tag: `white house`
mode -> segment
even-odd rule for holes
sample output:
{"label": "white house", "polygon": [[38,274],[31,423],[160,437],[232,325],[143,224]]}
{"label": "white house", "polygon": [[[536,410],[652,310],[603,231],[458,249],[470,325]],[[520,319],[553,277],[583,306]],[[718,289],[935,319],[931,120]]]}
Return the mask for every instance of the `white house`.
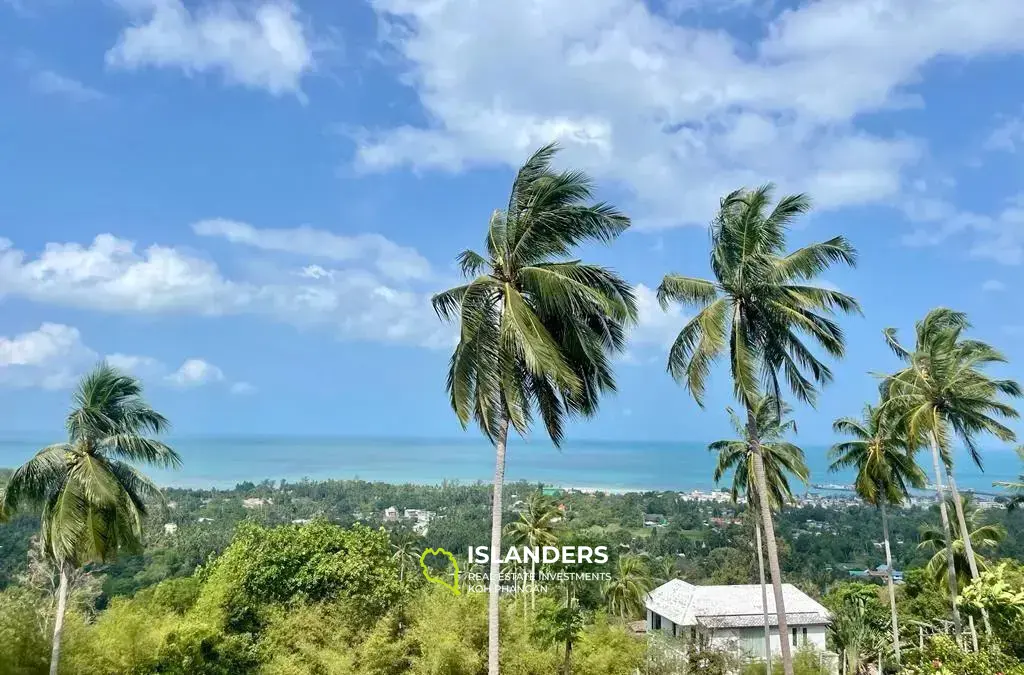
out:
{"label": "white house", "polygon": [[[675,579],[655,588],[645,598],[647,633],[660,631],[669,636],[691,641],[703,636],[715,647],[740,652],[751,658],[764,658],[764,621],[761,588],[757,585],[697,586]],[[786,637],[794,647],[809,645],[822,652],[826,650],[826,632],[831,619],[829,611],[793,585],[782,584],[789,633]],[[773,655],[781,652],[773,592],[769,586],[768,591],[769,620]]]}

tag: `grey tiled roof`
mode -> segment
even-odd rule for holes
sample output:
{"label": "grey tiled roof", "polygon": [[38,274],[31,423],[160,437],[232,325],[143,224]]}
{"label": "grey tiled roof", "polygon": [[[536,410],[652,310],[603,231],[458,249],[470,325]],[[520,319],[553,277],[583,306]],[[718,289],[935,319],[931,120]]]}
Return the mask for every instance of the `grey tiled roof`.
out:
{"label": "grey tiled roof", "polygon": [[[680,580],[672,580],[650,591],[644,602],[648,609],[668,619],[677,625],[690,626],[699,624],[711,627],[714,621],[714,627],[738,626],[763,626],[763,609],[760,585],[695,586]],[[830,617],[828,610],[791,584],[782,584],[787,618],[792,625],[804,625],[829,623]],[[771,624],[775,626],[775,606],[773,593],[768,593],[768,608]]]}

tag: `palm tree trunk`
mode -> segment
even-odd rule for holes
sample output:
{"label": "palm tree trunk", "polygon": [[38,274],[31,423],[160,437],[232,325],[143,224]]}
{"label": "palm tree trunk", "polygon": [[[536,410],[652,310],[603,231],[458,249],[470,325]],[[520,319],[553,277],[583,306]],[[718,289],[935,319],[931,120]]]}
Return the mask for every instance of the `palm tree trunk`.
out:
{"label": "palm tree trunk", "polygon": [[764,563],[763,548],[760,524],[755,521],[756,542],[758,554],[759,576],[761,588],[765,639],[765,651],[766,673],[771,674],[771,658],[772,652],[770,639],[771,635],[767,597],[767,589],[765,576]]}
{"label": "palm tree trunk", "polygon": [[962,626],[960,614],[957,605],[958,592],[952,541],[953,541],[942,483],[938,445],[935,434],[929,434],[932,452],[933,468],[935,476],[935,484],[944,534],[946,542],[946,556],[948,583],[950,592],[955,636],[958,641],[962,633]]}
{"label": "palm tree trunk", "polygon": [[535,604],[536,582],[536,562],[533,560],[531,560],[531,611],[535,612]]}
{"label": "palm tree trunk", "polygon": [[893,575],[893,570],[886,503],[884,497],[880,501],[880,506],[882,521],[884,546],[886,558],[887,576],[887,582],[891,613],[891,626],[892,630],[894,654],[897,666],[901,664],[900,638]]}
{"label": "palm tree trunk", "polygon": [[488,611],[488,675],[499,675],[499,583],[501,555],[500,551],[502,530],[502,496],[505,465],[508,425],[508,417],[503,417],[499,423],[495,439],[496,457],[496,464],[493,487],[491,533]]}
{"label": "palm tree trunk", "polygon": [[[784,675],[794,675],[793,666],[781,579],[781,572],[769,499],[758,499],[770,569],[774,594]],[[753,452],[755,480],[758,495],[768,495],[762,450],[759,439],[755,418],[752,410],[747,406],[747,436]]]}
{"label": "palm tree trunk", "polygon": [[[945,467],[952,495],[960,533],[964,546],[970,569],[972,580],[978,579],[980,575],[974,551],[969,529],[967,525],[962,503],[953,472],[950,467]],[[991,627],[987,610],[983,607],[981,611],[986,633],[991,635]]]}
{"label": "palm tree trunk", "polygon": [[58,598],[55,618],[53,638],[50,667],[50,675],[57,675],[59,667],[62,634],[64,625],[64,620],[67,602],[69,581],[65,562],[60,562],[60,581],[58,589]]}

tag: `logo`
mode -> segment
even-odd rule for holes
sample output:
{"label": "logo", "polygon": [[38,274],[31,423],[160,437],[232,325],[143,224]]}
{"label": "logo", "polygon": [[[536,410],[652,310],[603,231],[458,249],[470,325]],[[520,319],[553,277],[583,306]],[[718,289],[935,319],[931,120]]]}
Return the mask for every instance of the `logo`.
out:
{"label": "logo", "polygon": [[[421,553],[420,560],[420,564],[423,574],[428,581],[442,586],[449,589],[456,595],[460,595],[459,584],[459,567],[455,556],[443,548],[430,548],[425,550]],[[449,584],[444,579],[433,576],[426,563],[426,558],[428,555],[443,556],[447,558],[454,570],[453,582]]]}

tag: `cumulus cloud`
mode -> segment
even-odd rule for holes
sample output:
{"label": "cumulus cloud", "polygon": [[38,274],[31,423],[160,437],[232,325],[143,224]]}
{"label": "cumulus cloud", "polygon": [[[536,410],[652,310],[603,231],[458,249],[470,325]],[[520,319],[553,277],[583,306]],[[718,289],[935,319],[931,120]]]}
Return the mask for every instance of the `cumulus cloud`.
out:
{"label": "cumulus cloud", "polygon": [[358,138],[357,166],[368,172],[403,166],[458,171],[476,165],[517,165],[535,146],[556,138],[567,148],[565,160],[623,188],[636,200],[630,209],[644,227],[706,222],[721,195],[736,187],[774,179],[786,190],[808,190],[822,209],[892,200],[902,191],[906,171],[920,159],[923,141],[861,128],[858,122],[868,113],[923,104],[912,88],[924,67],[940,56],[959,58],[1019,51],[1024,47],[1024,6],[1016,0],[990,0],[982,13],[971,0],[936,3],[926,0],[823,0],[773,14],[765,36],[753,44],[723,30],[683,25],[640,0],[537,0],[529,3],[392,0],[371,0],[384,28],[382,33],[426,113],[427,124],[365,130]]}
{"label": "cumulus cloud", "polygon": [[295,94],[301,96],[301,79],[315,67],[314,56],[296,4],[287,0],[273,0],[243,5],[229,1],[203,4],[191,11],[182,0],[115,0],[132,16],[133,24],[123,30],[117,42],[106,54],[107,63],[112,67],[133,70],[149,67],[179,68],[187,74],[217,72],[229,83],[266,91],[273,95]]}
{"label": "cumulus cloud", "polygon": [[199,358],[189,358],[176,371],[166,376],[168,382],[179,387],[194,387],[206,384],[223,381],[225,377],[221,369],[207,361]]}
{"label": "cumulus cloud", "polygon": [[425,279],[431,275],[430,263],[414,249],[401,246],[378,234],[361,234],[353,236],[346,236],[304,226],[290,229],[260,229],[246,223],[224,219],[211,219],[194,223],[191,228],[200,236],[221,237],[231,242],[269,251],[278,251],[310,257],[346,262],[353,261],[367,261],[382,274],[396,280]]}
{"label": "cumulus cloud", "polygon": [[240,381],[232,384],[229,389],[232,394],[241,395],[247,395],[257,393],[257,388],[249,382]]}
{"label": "cumulus cloud", "polygon": [[80,332],[77,328],[63,324],[53,323],[43,323],[38,329],[21,333],[12,337],[0,336],[0,385],[11,387],[39,387],[45,389],[62,389],[72,387],[83,374],[100,361],[105,360],[112,365],[137,373],[144,366],[160,365],[151,357],[115,354],[104,357],[84,343]]}
{"label": "cumulus cloud", "polygon": [[983,282],[982,286],[982,290],[986,292],[999,292],[1004,291],[1006,287],[1004,283],[998,280],[994,279],[990,279]]}
{"label": "cumulus cloud", "polygon": [[16,296],[39,302],[118,313],[179,314],[214,316],[245,314],[262,316],[303,327],[319,326],[334,330],[343,339],[376,341],[446,348],[453,340],[453,328],[440,324],[429,305],[430,290],[423,285],[383,280],[380,270],[389,268],[394,276],[416,270],[422,258],[410,249],[395,246],[391,259],[381,252],[390,248],[376,243],[376,259],[352,261],[350,266],[304,266],[285,273],[252,279],[227,279],[215,262],[177,248],[155,245],[140,249],[134,242],[103,233],[89,243],[49,243],[36,258],[14,247],[11,241],[0,239],[0,296]]}

